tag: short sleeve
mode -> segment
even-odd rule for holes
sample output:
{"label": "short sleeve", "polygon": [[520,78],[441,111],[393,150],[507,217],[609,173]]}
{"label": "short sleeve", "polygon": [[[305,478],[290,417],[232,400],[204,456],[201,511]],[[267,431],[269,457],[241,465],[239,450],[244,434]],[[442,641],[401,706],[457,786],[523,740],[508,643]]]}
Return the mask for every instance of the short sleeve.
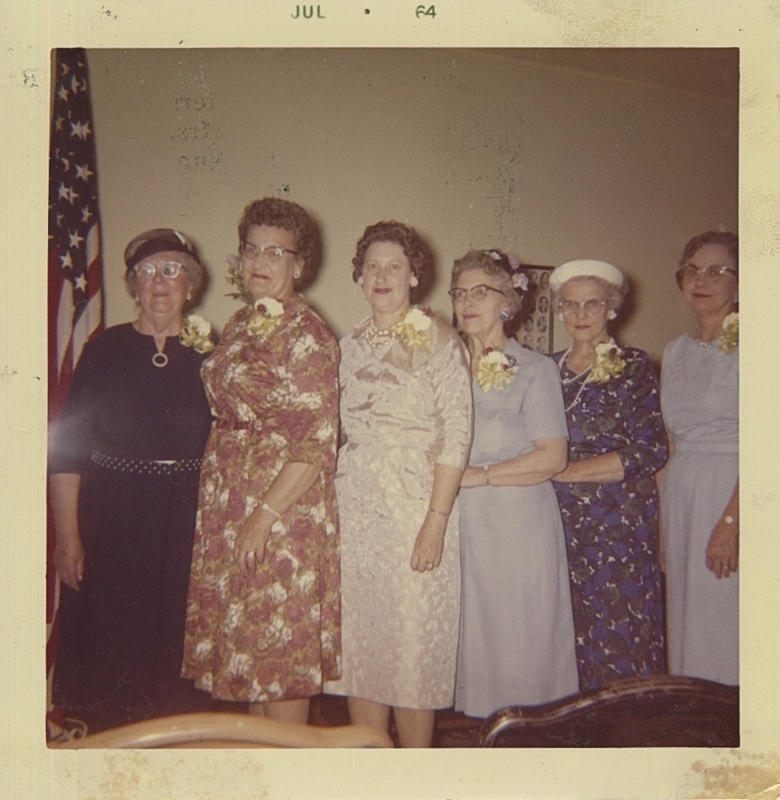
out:
{"label": "short sleeve", "polygon": [[555,438],[568,438],[568,428],[565,413],[560,377],[554,361],[547,357],[542,356],[534,360],[533,371],[522,404],[521,411],[529,439],[533,441]]}
{"label": "short sleeve", "polygon": [[473,432],[473,406],[471,392],[471,377],[465,349],[454,330],[439,352],[429,363],[433,392],[435,423],[435,439],[428,456],[432,462],[454,466],[462,470],[467,464]]}

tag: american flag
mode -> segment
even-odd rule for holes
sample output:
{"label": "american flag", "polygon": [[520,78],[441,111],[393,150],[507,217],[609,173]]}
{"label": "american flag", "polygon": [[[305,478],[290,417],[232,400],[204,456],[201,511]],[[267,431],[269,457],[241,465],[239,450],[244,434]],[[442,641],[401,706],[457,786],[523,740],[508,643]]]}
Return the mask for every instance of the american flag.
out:
{"label": "american flag", "polygon": [[49,233],[49,270],[50,416],[56,419],[68,390],[72,373],[86,341],[94,336],[102,328],[102,276],[94,136],[86,57],[83,48],[57,50],[56,80],[50,144]]}
{"label": "american flag", "polygon": [[[49,164],[48,331],[49,364],[48,371],[49,439],[50,445],[69,388],[73,371],[86,342],[102,331],[102,272],[96,172],[95,146],[86,56],[83,48],[57,49]],[[51,512],[48,508],[47,521],[47,628],[49,635],[47,646],[47,674],[50,678],[55,658],[57,595],[57,583],[52,562],[54,531]],[[56,708],[48,718],[56,717]]]}

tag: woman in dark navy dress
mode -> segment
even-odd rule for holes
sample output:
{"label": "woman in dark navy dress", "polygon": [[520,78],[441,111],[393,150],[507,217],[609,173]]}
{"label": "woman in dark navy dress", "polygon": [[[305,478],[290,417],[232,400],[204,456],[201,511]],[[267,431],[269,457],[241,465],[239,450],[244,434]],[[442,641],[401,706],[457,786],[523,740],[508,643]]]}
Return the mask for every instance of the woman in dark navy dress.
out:
{"label": "woman in dark navy dress", "polygon": [[602,261],[574,260],[557,268],[550,277],[560,317],[574,343],[565,351],[554,356],[561,375],[569,434],[569,463],[566,470],[553,478],[562,514],[567,543],[580,689],[593,689],[617,679],[665,672],[664,613],[659,547],[658,498],[654,476],[667,459],[666,435],[661,415],[658,379],[649,356],[639,349],[618,346],[607,332],[607,322],[615,317],[626,290],[624,275],[614,266]]}
{"label": "woman in dark navy dress", "polygon": [[197,294],[205,274],[188,239],[175,230],[157,229],[136,237],[125,251],[127,285],[141,308],[138,320],[110,328],[85,346],[76,368],[50,463],[50,487],[57,537],[54,560],[62,585],[53,699],[72,717],[86,721],[90,732],[162,715],[207,709],[210,699],[180,677],[187,592],[202,454],[210,427],[210,412],[200,377],[200,365],[212,346],[209,323],[197,316],[182,318],[182,309]]}

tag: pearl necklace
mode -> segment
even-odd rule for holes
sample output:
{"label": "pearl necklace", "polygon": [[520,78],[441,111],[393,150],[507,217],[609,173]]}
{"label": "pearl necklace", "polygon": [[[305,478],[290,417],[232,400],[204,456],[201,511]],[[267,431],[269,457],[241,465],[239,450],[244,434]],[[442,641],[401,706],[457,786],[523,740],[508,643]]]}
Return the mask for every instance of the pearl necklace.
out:
{"label": "pearl necklace", "polygon": [[370,347],[375,350],[382,348],[397,338],[397,333],[391,328],[380,330],[376,328],[373,319],[371,319],[363,334]]}
{"label": "pearl necklace", "polygon": [[698,346],[702,348],[709,348],[713,343],[717,339],[707,340],[705,341],[695,334],[691,334],[691,337]]}
{"label": "pearl necklace", "polygon": [[564,378],[563,373],[567,359],[573,348],[572,344],[564,353],[559,363],[559,368],[561,375],[562,385],[567,386],[584,377],[582,382],[573,401],[565,408],[565,413],[568,413],[579,401],[583,391],[586,385],[589,381],[590,373],[594,364],[589,365],[585,370],[570,378]]}

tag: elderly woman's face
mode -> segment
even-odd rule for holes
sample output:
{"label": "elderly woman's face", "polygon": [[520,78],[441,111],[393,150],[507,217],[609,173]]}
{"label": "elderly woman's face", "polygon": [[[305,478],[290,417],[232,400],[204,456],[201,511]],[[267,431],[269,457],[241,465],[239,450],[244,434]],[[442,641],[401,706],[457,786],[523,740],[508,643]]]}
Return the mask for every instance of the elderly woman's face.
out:
{"label": "elderly woman's face", "polygon": [[737,277],[730,272],[725,272],[713,277],[706,276],[702,271],[710,267],[726,266],[736,271],[736,265],[726,246],[719,244],[705,244],[689,259],[688,264],[701,271],[691,278],[688,274],[694,270],[683,271],[681,288],[684,301],[697,314],[709,315],[730,312],[735,302],[738,286]]}
{"label": "elderly woman's face", "polygon": [[285,229],[261,225],[253,225],[249,229],[242,245],[241,266],[244,285],[248,293],[256,300],[263,297],[269,297],[281,301],[286,300],[293,296],[295,279],[299,277],[303,265],[296,252],[296,244],[293,233]]}
{"label": "elderly woman's face", "polygon": [[476,336],[487,335],[502,325],[500,313],[509,307],[509,301],[498,288],[499,276],[489,275],[481,269],[471,269],[461,272],[453,289],[453,306],[460,329],[467,335]]}
{"label": "elderly woman's face", "polygon": [[379,241],[371,244],[366,251],[359,282],[373,311],[385,315],[391,315],[404,312],[410,306],[410,288],[418,282],[413,274],[409,260],[400,244],[390,241]]}
{"label": "elderly woman's face", "polygon": [[582,281],[570,281],[563,285],[559,294],[558,304],[566,330],[575,342],[587,342],[595,344],[608,340],[607,327],[609,308],[602,287],[592,279]]}
{"label": "elderly woman's face", "polygon": [[[165,251],[146,258],[134,267],[137,298],[143,311],[150,314],[180,314],[190,290],[190,281],[188,273],[181,264],[181,253]],[[178,272],[172,278],[169,274],[177,270],[170,265],[178,265]]]}

